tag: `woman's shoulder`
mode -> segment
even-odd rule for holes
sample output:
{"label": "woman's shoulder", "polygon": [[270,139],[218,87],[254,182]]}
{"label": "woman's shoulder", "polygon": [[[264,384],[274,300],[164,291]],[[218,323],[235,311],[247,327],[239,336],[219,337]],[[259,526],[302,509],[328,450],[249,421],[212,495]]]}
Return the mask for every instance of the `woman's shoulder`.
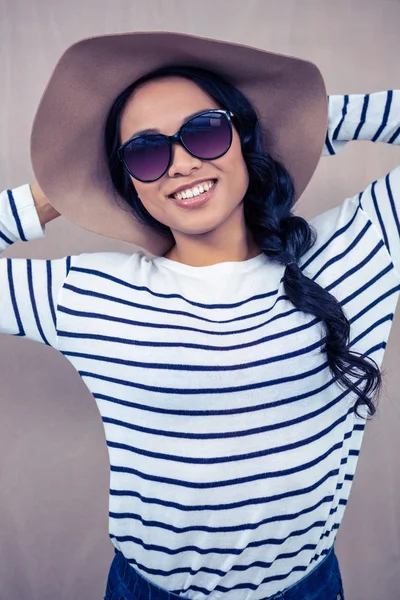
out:
{"label": "woman's shoulder", "polygon": [[118,252],[114,251],[94,252],[89,252],[71,256],[71,261],[70,266],[73,271],[100,272],[116,276],[120,275],[125,271],[130,273],[141,269],[144,261],[149,260],[146,254],[141,250],[137,250],[130,252]]}
{"label": "woman's shoulder", "polygon": [[78,254],[73,256],[74,261],[74,265],[87,266],[117,267],[125,264],[128,262],[140,262],[145,256],[144,252],[138,249],[137,251],[127,252],[108,251],[100,252],[90,252]]}

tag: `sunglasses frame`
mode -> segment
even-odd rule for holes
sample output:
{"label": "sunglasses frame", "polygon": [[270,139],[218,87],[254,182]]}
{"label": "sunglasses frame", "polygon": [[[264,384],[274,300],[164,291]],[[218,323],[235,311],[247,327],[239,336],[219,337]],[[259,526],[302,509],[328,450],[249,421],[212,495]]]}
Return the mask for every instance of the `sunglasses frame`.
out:
{"label": "sunglasses frame", "polygon": [[[201,111],[184,122],[179,129],[174,135],[170,136],[163,134],[143,134],[133,137],[128,140],[118,148],[117,153],[119,159],[125,168],[133,178],[144,183],[151,183],[158,180],[166,173],[170,166],[172,158],[172,144],[177,142],[181,144],[189,154],[201,160],[215,160],[227,153],[231,146],[232,142],[232,118],[234,117],[233,113],[228,110],[222,109],[211,109]],[[193,120],[204,114],[208,114],[210,113],[215,113],[224,114],[227,119],[230,131],[230,142],[227,149],[224,152],[217,156],[212,158],[206,159],[199,157],[186,146],[181,136],[182,130]],[[149,136],[154,135],[166,139],[169,146],[169,160],[166,168],[162,174],[155,179],[149,180],[143,180],[134,175],[130,170],[127,165],[124,158],[124,148],[137,139],[144,137],[145,135]]]}

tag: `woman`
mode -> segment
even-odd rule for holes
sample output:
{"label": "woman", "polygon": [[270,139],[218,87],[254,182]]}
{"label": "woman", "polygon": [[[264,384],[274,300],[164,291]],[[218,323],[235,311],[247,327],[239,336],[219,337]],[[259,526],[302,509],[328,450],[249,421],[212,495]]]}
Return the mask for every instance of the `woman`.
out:
{"label": "woman", "polygon": [[[252,599],[271,598],[329,600],[344,598],[340,571],[333,546],[351,488],[368,412],[375,414],[374,400],[381,383],[380,368],[400,288],[400,242],[398,234],[398,207],[400,203],[400,167],[340,205],[307,222],[291,213],[296,188],[288,168],[265,151],[262,128],[255,108],[243,92],[212,70],[178,65],[154,70],[135,80],[115,98],[108,112],[104,132],[104,147],[113,188],[125,202],[125,213],[171,240],[168,252],[150,259],[144,252],[83,254],[54,260],[1,259],[1,332],[29,337],[57,348],[72,363],[95,398],[102,417],[110,458],[110,537],[117,551],[107,580],[106,600],[177,596],[197,599],[209,597]],[[400,89],[380,92],[329,97],[329,115],[324,154],[334,154],[348,141],[356,138],[400,144]],[[4,248],[18,239],[27,240],[44,236],[44,224],[57,215],[37,183],[2,192],[0,234]]]}

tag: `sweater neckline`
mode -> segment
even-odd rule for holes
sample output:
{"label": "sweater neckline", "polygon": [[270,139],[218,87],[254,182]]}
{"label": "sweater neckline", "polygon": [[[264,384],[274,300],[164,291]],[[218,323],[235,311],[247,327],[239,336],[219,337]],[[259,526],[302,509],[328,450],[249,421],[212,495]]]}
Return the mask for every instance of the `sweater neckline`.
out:
{"label": "sweater neckline", "polygon": [[216,273],[224,273],[228,272],[236,274],[242,274],[250,271],[264,264],[268,261],[268,257],[262,252],[260,254],[250,259],[243,261],[228,261],[206,266],[195,266],[189,265],[163,257],[157,257],[153,258],[153,262],[157,267],[161,267],[184,274],[198,276]]}

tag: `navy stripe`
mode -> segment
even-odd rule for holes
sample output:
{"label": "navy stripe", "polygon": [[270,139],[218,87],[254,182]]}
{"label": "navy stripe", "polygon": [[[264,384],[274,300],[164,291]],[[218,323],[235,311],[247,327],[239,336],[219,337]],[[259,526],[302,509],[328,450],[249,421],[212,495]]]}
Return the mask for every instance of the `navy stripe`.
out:
{"label": "navy stripe", "polygon": [[[218,439],[227,439],[241,437],[264,433],[268,431],[272,431],[278,428],[276,423],[260,427],[242,430],[213,433],[198,433],[171,431],[166,430],[149,428],[108,417],[102,417],[103,422],[126,428],[144,433],[149,433],[156,436],[171,438],[203,440]],[[346,413],[327,427],[319,432],[311,436],[300,441],[289,444],[266,449],[260,455],[265,456],[297,448],[321,438],[347,419],[348,414],[353,411],[351,407]],[[131,472],[138,473],[135,470]],[[346,393],[350,393],[348,389]]]}
{"label": "navy stripe", "polygon": [[[281,319],[294,313],[300,311],[295,307],[286,312],[278,314],[267,320],[252,326],[240,330],[220,331],[201,329],[184,325],[174,325],[166,323],[150,323],[144,320],[140,321],[96,313],[74,310],[60,304],[58,304],[58,311],[77,317],[98,319],[117,323],[126,324],[159,329],[168,329],[198,332],[199,333],[207,333],[207,335],[227,336],[236,333],[243,333],[252,331],[262,328],[276,320]],[[96,334],[77,333],[63,330],[65,331],[60,331],[60,336],[80,338],[112,340],[113,338]],[[242,317],[230,320],[230,322],[240,321],[244,318],[251,318],[269,313],[279,302],[287,301],[289,297],[282,295],[276,299],[275,305],[252,314],[248,314]],[[174,347],[177,343],[160,341],[155,344]],[[145,341],[137,341],[133,342],[138,345],[154,345],[154,343]],[[209,321],[216,324],[216,321],[202,318],[201,320]],[[165,309],[164,312],[171,314],[173,311]],[[193,319],[196,315],[187,314]],[[229,321],[217,321],[221,324]]]}
{"label": "navy stripe", "polygon": [[[229,351],[236,349],[242,349],[258,345],[262,343],[295,334],[313,327],[322,320],[317,317],[309,322],[293,328],[275,333],[244,344],[219,347],[215,346],[201,344],[177,342],[145,341],[129,338],[123,338],[112,336],[95,334],[79,333],[75,333],[67,331],[59,331],[60,337],[101,340],[109,342],[114,342],[131,346],[170,347],[182,347],[208,350]],[[249,329],[252,330],[265,326],[265,323],[263,323]],[[96,355],[81,354],[81,356],[95,358]],[[218,335],[220,332],[210,331],[211,334]],[[72,355],[67,350],[62,353],[66,355]],[[237,333],[234,331],[229,332],[222,332],[232,334]],[[290,311],[290,313],[296,312],[296,309]],[[201,333],[208,333],[204,329]],[[147,322],[142,324],[146,326]],[[242,329],[239,333],[243,333]]]}
{"label": "navy stripe", "polygon": [[198,394],[202,395],[209,394],[224,394],[230,392],[235,392],[262,388],[294,381],[307,378],[315,374],[324,370],[328,365],[328,360],[317,367],[308,371],[291,376],[283,377],[276,379],[240,386],[220,388],[203,388],[199,389],[189,388],[166,388],[147,385],[132,381],[124,380],[87,371],[77,371],[82,378],[87,377],[103,381],[113,382],[121,385],[155,392],[171,394],[177,394],[193,396]]}
{"label": "navy stripe", "polygon": [[[207,372],[230,371],[242,370],[246,368],[251,368],[279,362],[314,352],[318,348],[325,345],[325,341],[322,339],[308,346],[287,353],[269,357],[265,359],[246,363],[244,362],[234,365],[224,365],[212,364],[204,365],[165,363],[154,363],[130,360],[107,356],[68,351],[62,351],[63,355],[83,358],[87,359],[139,368],[154,369],[173,371],[203,371]],[[219,351],[224,352],[227,348],[215,348],[215,351]],[[259,345],[258,341],[251,345]]]}
{"label": "navy stripe", "polygon": [[[179,487],[194,489],[215,489],[225,487],[235,486],[256,481],[261,481],[270,478],[267,474],[261,474],[254,476],[244,477],[231,480],[205,483],[203,482],[198,483],[158,476],[149,475],[141,472],[136,469],[129,467],[123,467],[111,465],[111,472],[116,473],[121,473],[134,475],[143,480],[172,485]],[[295,495],[293,491],[277,495],[283,498]],[[339,469],[334,469],[329,472],[332,473],[339,474]],[[301,446],[305,444],[296,444],[294,448]]]}
{"label": "navy stripe", "polygon": [[[287,498],[301,496],[309,493],[317,489],[332,477],[337,477],[340,472],[339,467],[326,473],[316,482],[304,488],[297,489],[272,495],[268,497],[255,497],[249,498],[243,501],[239,501],[228,503],[220,503],[217,505],[180,505],[175,502],[161,500],[158,498],[148,498],[148,503],[160,505],[175,508],[180,508],[183,512],[206,511],[222,511],[231,510],[242,507],[246,507],[273,502]],[[138,492],[130,491],[128,492],[124,491],[120,496],[134,496],[142,498]],[[129,513],[119,513],[121,518],[129,517]],[[111,489],[109,494],[112,494]]]}
{"label": "navy stripe", "polygon": [[329,129],[326,134],[325,145],[330,155],[334,155],[336,154],[334,148],[334,147],[331,143],[329,137]]}
{"label": "navy stripe", "polygon": [[7,190],[8,197],[11,210],[15,223],[17,227],[19,239],[23,241],[27,241],[27,238],[25,236],[20,219],[16,206],[16,204],[13,195],[12,190]]}
{"label": "navy stripe", "polygon": [[[99,393],[93,392],[94,398],[111,402],[126,406],[140,410],[170,415],[195,416],[217,416],[249,413],[257,411],[270,409],[302,400],[306,398],[309,399],[325,391],[336,383],[336,377],[331,377],[331,379],[322,385],[312,390],[308,390],[302,394],[297,394],[293,396],[286,396],[282,399],[273,401],[269,401],[260,405],[239,407],[237,408],[207,410],[194,410],[188,409],[182,410],[167,408],[156,407],[119,399]],[[344,398],[347,393],[345,389],[343,392],[336,397],[338,402]]]}
{"label": "navy stripe", "polygon": [[20,315],[15,293],[14,281],[13,272],[12,259],[7,258],[7,272],[11,301],[14,313],[16,319],[19,333],[16,335],[25,336],[25,332]]}
{"label": "navy stripe", "polygon": [[[269,450],[260,450],[244,454],[232,455],[220,457],[204,458],[185,457],[157,452],[148,451],[125,443],[114,442],[107,440],[108,447],[127,451],[140,455],[153,458],[159,460],[178,462],[186,464],[221,464],[263,457],[273,453]],[[309,462],[300,465],[290,470],[275,471],[269,475],[279,477],[290,472],[297,472],[308,468],[311,466],[320,462],[336,449],[341,448],[343,443],[339,442],[323,454]],[[300,422],[306,421],[326,411],[327,407],[323,407],[309,416],[296,418],[286,422],[267,426],[265,430],[271,430],[282,429],[293,425]],[[338,403],[335,398],[328,406],[329,408]],[[347,413],[352,412],[352,409]]]}
{"label": "navy stripe", "polygon": [[45,344],[50,346],[51,345],[48,341],[43,331],[38,312],[33,288],[32,267],[32,263],[31,259],[26,259],[27,273],[27,279],[32,308],[35,320],[40,336]]}
{"label": "navy stripe", "polygon": [[[0,239],[4,241],[7,245],[9,245],[13,244],[13,241],[6,236],[5,234],[0,231]],[[1,222],[0,224],[1,226]]]}
{"label": "navy stripe", "polygon": [[53,299],[52,290],[52,263],[51,259],[46,261],[47,281],[47,291],[48,301],[51,313],[54,328],[56,328],[56,316]]}
{"label": "navy stripe", "polygon": [[332,139],[334,140],[338,138],[339,136],[340,130],[343,123],[345,119],[345,117],[347,113],[347,108],[349,101],[349,95],[344,95],[344,102],[342,110],[342,117],[334,132],[333,131]]}
{"label": "navy stripe", "polygon": [[367,111],[369,103],[369,95],[365,95],[363,102],[362,114],[361,115],[360,122],[357,128],[353,137],[354,140],[357,140],[358,138],[363,125],[365,124],[366,120]]}
{"label": "navy stripe", "polygon": [[[294,513],[289,513],[275,514],[254,523],[245,522],[238,525],[216,527],[201,525],[194,525],[182,527],[177,527],[168,523],[152,520],[146,520],[140,514],[134,513],[120,513],[110,512],[109,517],[117,520],[130,519],[140,522],[144,526],[153,528],[157,528],[176,533],[186,533],[190,531],[214,533],[231,533],[252,530],[256,530],[261,526],[269,523],[290,521],[298,519],[300,516],[314,512],[321,506],[327,503],[331,503],[334,499],[334,495],[327,495],[314,504]],[[142,503],[155,503],[169,507],[170,503],[166,503],[158,499],[154,502],[147,498],[143,498],[136,492],[126,492],[111,489],[109,493],[113,496],[127,496],[138,497]],[[174,505],[173,508],[185,512],[189,511],[186,505]],[[329,512],[329,516],[335,513],[338,509],[332,507]],[[118,540],[118,536],[110,533],[110,537],[114,537]],[[337,489],[341,489],[343,484],[338,484]],[[347,460],[342,459],[341,464],[345,464]],[[204,509],[197,509],[190,507],[192,511]]]}
{"label": "navy stripe", "polygon": [[400,226],[398,212],[398,208],[394,199],[393,194],[392,188],[390,184],[390,172],[385,178],[386,187],[394,220],[395,222],[398,234],[400,235]]}
{"label": "navy stripe", "polygon": [[[167,309],[135,302],[122,299],[118,297],[98,292],[91,289],[87,289],[79,288],[73,285],[66,283],[63,287],[80,295],[89,296],[106,300],[112,303],[138,308],[160,313],[184,316],[188,316],[194,319],[211,323],[215,322],[214,320],[192,313],[180,310]],[[257,313],[243,315],[234,319],[230,319],[226,321],[217,321],[220,323],[228,323],[248,319],[268,311],[266,310],[262,310]],[[227,309],[231,309],[234,305],[227,304],[219,305],[202,304],[201,306],[210,310],[226,308]],[[248,298],[239,304],[245,304],[257,299],[261,299],[273,295],[270,293],[265,293],[256,297]],[[184,300],[190,304],[194,304],[191,301],[181,296],[181,299]],[[272,294],[277,295],[277,289]],[[273,306],[267,310],[269,311],[272,310]],[[81,313],[86,315],[89,313]]]}
{"label": "navy stripe", "polygon": [[[380,227],[380,231],[382,232],[384,243],[387,248],[390,254],[390,247],[385,227],[379,207],[379,203],[378,203],[375,190],[378,180],[372,183],[371,188],[371,195],[373,202],[374,208],[379,221]],[[363,209],[362,202],[364,192],[359,195],[359,203]]]}
{"label": "navy stripe", "polygon": [[388,143],[390,144],[394,144],[398,137],[399,139],[400,135],[400,125],[399,128],[397,130],[389,140]]}
{"label": "navy stripe", "polygon": [[[232,525],[228,527],[213,527],[202,525],[196,525],[185,527],[177,527],[168,523],[164,523],[160,521],[150,521],[145,519],[140,515],[136,513],[123,514],[122,516],[118,513],[110,513],[110,517],[117,520],[128,518],[140,522],[143,526],[171,531],[175,533],[186,533],[190,531],[201,531],[209,533],[233,533],[256,530],[263,525],[270,523],[293,521],[299,518],[300,516],[314,512],[322,505],[334,501],[334,496],[325,496],[316,503],[296,513],[289,513],[275,514],[255,523],[245,523],[238,525]],[[329,509],[329,516],[336,514],[338,506]],[[119,541],[126,536],[120,536],[110,533],[109,535]],[[337,489],[341,489],[343,485],[339,484]]]}
{"label": "navy stripe", "polygon": [[393,96],[393,91],[388,89],[387,94],[387,99],[383,116],[381,125],[380,126],[375,134],[370,141],[374,142],[378,140],[382,132],[385,128],[388,122]]}
{"label": "navy stripe", "polygon": [[[226,308],[230,309],[242,306],[254,300],[267,298],[276,295],[276,289],[257,295],[248,297],[244,300],[235,303],[221,304],[213,304],[213,305],[196,302],[176,293],[166,293],[156,292],[147,286],[138,286],[127,282],[104,272],[93,269],[83,268],[73,266],[70,271],[74,271],[93,275],[101,279],[105,279],[116,283],[127,288],[138,291],[144,291],[153,296],[165,299],[179,299],[192,306],[217,309]],[[125,305],[142,307],[142,305],[137,303],[131,302],[118,297],[99,293],[95,293],[95,296],[101,298],[120,303]],[[66,283],[66,288],[84,295],[90,295],[93,289],[86,290]],[[89,282],[89,278],[85,278],[85,283]],[[145,306],[149,309],[154,308],[153,306]],[[181,314],[178,310],[175,314]]]}

